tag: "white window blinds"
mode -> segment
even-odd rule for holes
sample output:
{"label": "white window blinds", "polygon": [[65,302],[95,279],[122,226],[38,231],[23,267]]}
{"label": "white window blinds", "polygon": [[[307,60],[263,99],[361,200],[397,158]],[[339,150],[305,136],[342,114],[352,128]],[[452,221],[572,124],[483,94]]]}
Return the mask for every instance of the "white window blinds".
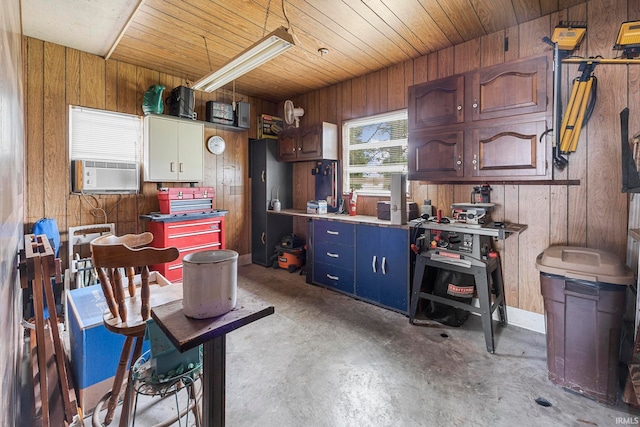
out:
{"label": "white window blinds", "polygon": [[69,128],[70,160],[100,160],[118,162],[139,162],[142,133],[142,119],[135,115],[98,110],[84,107],[70,106],[69,117]]}
{"label": "white window blinds", "polygon": [[343,183],[343,189],[345,193],[353,189],[362,194],[375,194],[388,195],[390,190],[391,173],[407,173],[407,137],[408,133],[407,122],[407,110],[403,110],[364,118],[347,121],[343,126],[343,160],[344,166]]}

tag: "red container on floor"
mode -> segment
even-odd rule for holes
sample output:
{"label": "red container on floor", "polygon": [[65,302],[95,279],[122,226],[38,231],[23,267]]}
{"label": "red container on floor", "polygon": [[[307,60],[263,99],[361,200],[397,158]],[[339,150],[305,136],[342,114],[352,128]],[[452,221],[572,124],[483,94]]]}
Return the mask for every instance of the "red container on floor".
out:
{"label": "red container on floor", "polygon": [[176,187],[163,189],[158,192],[158,197],[160,208],[160,213],[165,214],[178,214],[185,213],[208,212],[214,211],[215,190],[211,187]]}

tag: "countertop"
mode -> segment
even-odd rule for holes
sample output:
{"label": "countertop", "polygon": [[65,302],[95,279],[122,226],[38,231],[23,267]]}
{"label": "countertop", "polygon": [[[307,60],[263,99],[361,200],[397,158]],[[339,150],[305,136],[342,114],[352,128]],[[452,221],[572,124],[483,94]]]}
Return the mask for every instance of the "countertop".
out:
{"label": "countertop", "polygon": [[289,209],[283,209],[279,211],[268,210],[268,213],[272,214],[294,216],[316,219],[322,219],[346,222],[355,223],[402,228],[409,229],[409,225],[407,224],[399,225],[401,224],[391,224],[389,220],[381,220],[374,216],[360,215],[351,216],[347,214],[330,213],[324,214],[310,214],[305,211],[307,210]]}

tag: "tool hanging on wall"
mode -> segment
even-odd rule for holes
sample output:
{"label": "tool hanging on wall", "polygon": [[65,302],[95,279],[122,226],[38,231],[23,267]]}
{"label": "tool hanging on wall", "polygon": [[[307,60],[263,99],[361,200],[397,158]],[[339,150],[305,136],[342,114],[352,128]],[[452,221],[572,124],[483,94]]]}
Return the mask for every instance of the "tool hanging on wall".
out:
{"label": "tool hanging on wall", "polygon": [[582,127],[587,123],[594,109],[597,99],[597,79],[593,73],[596,63],[592,62],[581,63],[578,71],[582,73],[578,78],[574,79],[571,93],[560,131],[560,152],[564,154],[575,152]]}

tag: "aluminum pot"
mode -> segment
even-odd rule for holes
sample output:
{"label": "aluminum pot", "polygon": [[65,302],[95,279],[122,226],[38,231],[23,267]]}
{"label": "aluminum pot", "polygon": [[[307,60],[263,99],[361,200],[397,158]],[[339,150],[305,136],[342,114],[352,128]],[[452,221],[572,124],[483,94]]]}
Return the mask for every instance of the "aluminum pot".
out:
{"label": "aluminum pot", "polygon": [[231,250],[207,250],[188,254],[183,259],[183,311],[186,316],[199,319],[215,317],[220,316],[230,311],[235,307],[237,299],[237,267],[238,253]]}

